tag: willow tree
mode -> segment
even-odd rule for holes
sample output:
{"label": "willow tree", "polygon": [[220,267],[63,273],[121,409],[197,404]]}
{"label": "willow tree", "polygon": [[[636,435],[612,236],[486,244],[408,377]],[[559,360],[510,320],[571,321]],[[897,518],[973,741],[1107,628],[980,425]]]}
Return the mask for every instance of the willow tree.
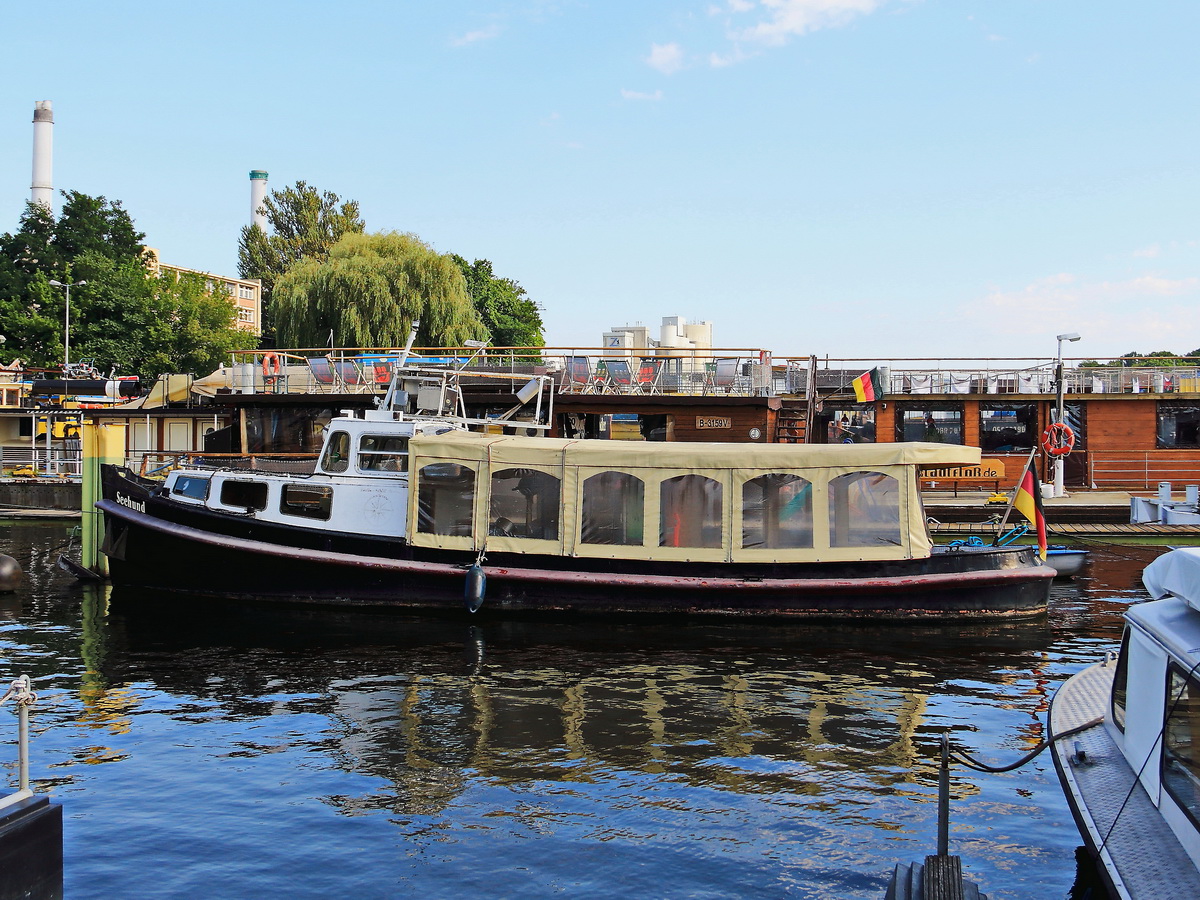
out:
{"label": "willow tree", "polygon": [[331,247],[326,260],[301,260],[276,281],[274,295],[279,346],[310,347],[332,344],[344,347],[401,347],[407,338],[414,320],[421,321],[416,343],[420,346],[461,346],[464,340],[486,338],[487,332],[471,300],[462,271],[451,255],[439,254],[414,235],[388,232],[369,234],[347,234]]}

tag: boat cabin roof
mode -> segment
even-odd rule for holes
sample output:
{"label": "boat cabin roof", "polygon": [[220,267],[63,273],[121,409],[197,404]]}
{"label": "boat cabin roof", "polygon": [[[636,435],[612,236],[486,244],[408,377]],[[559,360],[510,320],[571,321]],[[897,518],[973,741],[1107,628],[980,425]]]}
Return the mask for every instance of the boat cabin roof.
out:
{"label": "boat cabin roof", "polygon": [[980,464],[981,452],[978,447],[925,442],[866,444],[770,444],[580,440],[483,434],[476,432],[451,431],[440,434],[415,436],[411,444],[414,452],[424,456],[530,464],[550,462],[587,467],[692,469],[875,468],[891,466],[952,466]]}

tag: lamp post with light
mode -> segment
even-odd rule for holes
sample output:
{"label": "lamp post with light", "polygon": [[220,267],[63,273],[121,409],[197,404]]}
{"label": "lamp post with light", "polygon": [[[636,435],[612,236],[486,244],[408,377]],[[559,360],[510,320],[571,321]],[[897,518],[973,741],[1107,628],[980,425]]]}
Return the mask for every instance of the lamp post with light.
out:
{"label": "lamp post with light", "polygon": [[71,287],[77,287],[87,284],[86,280],[82,280],[72,283],[65,283],[55,280],[49,280],[50,285],[64,288],[66,293],[65,312],[64,349],[64,377],[67,377],[67,369],[69,365],[69,338],[70,316],[70,291]]}
{"label": "lamp post with light", "polygon": [[[1081,339],[1081,335],[1077,333],[1064,333],[1056,336],[1057,344],[1057,364],[1056,371],[1057,401],[1055,422],[1059,424],[1064,423],[1065,417],[1064,390],[1064,370],[1062,352],[1063,341],[1076,342]],[[1054,497],[1065,497],[1064,484],[1064,456],[1056,456],[1054,462]]]}

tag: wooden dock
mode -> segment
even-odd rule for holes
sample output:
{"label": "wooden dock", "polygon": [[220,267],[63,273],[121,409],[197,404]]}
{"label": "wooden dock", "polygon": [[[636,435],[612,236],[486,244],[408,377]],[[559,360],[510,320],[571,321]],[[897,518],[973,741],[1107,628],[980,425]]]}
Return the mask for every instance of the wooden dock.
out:
{"label": "wooden dock", "polygon": [[[1060,522],[1048,526],[1048,537],[1050,541],[1078,542],[1083,543],[1098,541],[1115,544],[1200,545],[1200,525],[1179,525],[1108,523]],[[988,522],[931,522],[929,528],[935,539],[980,537],[989,542],[996,535],[996,524]],[[1031,537],[1027,535],[1019,541],[1027,544]]]}

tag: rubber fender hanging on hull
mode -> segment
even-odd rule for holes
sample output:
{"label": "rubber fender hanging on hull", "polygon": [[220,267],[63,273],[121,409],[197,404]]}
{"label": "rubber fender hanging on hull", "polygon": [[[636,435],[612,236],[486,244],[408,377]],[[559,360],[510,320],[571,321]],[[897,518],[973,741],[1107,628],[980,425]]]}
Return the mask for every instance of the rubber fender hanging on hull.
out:
{"label": "rubber fender hanging on hull", "polygon": [[469,568],[466,575],[464,593],[464,602],[468,611],[472,613],[477,612],[483,604],[486,591],[486,575],[482,567],[477,563]]}

